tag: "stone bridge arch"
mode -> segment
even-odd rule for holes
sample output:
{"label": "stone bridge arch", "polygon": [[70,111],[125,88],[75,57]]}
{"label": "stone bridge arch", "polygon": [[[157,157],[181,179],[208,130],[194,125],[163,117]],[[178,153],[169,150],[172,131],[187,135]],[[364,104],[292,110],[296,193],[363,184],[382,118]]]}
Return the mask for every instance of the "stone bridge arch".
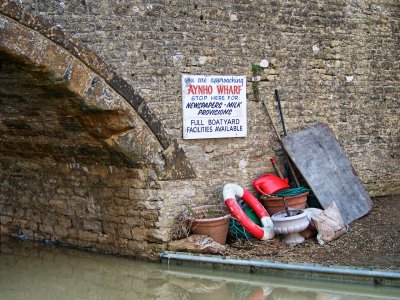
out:
{"label": "stone bridge arch", "polygon": [[70,92],[80,99],[81,112],[75,116],[84,129],[93,137],[134,162],[146,163],[152,165],[155,169],[161,180],[193,178],[195,174],[188,161],[184,152],[179,146],[176,140],[169,136],[159,120],[148,107],[144,99],[122,78],[115,72],[94,53],[79,41],[65,33],[60,26],[52,24],[34,13],[26,10],[12,1],[1,1],[0,12],[0,50],[4,61],[15,61],[17,65],[24,66],[25,72],[29,69],[46,82],[46,86],[65,90]]}
{"label": "stone bridge arch", "polygon": [[117,253],[146,257],[156,257],[165,238],[159,236],[156,224],[159,218],[159,208],[164,200],[155,191],[160,188],[159,181],[194,178],[195,174],[184,152],[176,140],[169,136],[159,120],[151,111],[142,97],[125,81],[95,54],[80,42],[67,34],[60,28],[13,2],[0,0],[0,168],[0,234],[18,235],[35,239],[59,241],[76,246],[95,248]]}

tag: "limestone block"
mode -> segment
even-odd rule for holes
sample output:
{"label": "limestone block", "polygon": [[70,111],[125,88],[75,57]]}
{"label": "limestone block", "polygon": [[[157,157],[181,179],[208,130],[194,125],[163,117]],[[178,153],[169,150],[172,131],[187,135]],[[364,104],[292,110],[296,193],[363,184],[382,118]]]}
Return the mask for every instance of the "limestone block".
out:
{"label": "limestone block", "polygon": [[81,240],[89,242],[94,242],[98,240],[98,237],[99,235],[100,234],[87,231],[78,231],[77,234],[78,234],[78,238]]}
{"label": "limestone block", "polygon": [[117,235],[127,239],[132,239],[131,226],[130,226],[126,224],[118,224],[117,229]]}
{"label": "limestone block", "polygon": [[6,226],[1,223],[0,224],[0,232],[3,234],[10,234],[10,230],[9,226]]}
{"label": "limestone block", "polygon": [[4,215],[0,215],[0,224],[5,225],[12,222],[12,217],[10,216]]}
{"label": "limestone block", "polygon": [[51,210],[58,214],[61,214],[65,212],[67,208],[67,203],[65,201],[58,199],[51,199],[49,203],[51,208],[49,209]]}
{"label": "limestone block", "polygon": [[139,253],[145,251],[148,246],[146,242],[133,240],[129,240],[127,244],[129,249],[131,250]]}
{"label": "limestone block", "polygon": [[150,197],[150,191],[147,189],[142,189],[130,188],[129,191],[129,198],[132,200],[144,200]]}
{"label": "limestone block", "polygon": [[113,242],[113,237],[109,235],[103,234],[99,234],[98,239],[100,244],[112,244]]}
{"label": "limestone block", "polygon": [[10,205],[4,205],[2,208],[1,214],[4,215],[9,216],[13,216],[14,214],[14,208]]}
{"label": "limestone block", "polygon": [[71,219],[69,217],[63,216],[62,215],[58,217],[57,222],[58,225],[64,228],[70,228],[72,225]]}
{"label": "limestone block", "polygon": [[59,225],[54,225],[54,234],[57,238],[58,239],[68,236],[68,230],[66,228]]}
{"label": "limestone block", "polygon": [[[142,223],[138,220],[138,216],[140,215],[139,211],[136,217],[125,217],[124,219],[124,223],[130,226],[130,227],[134,227],[139,225]],[[151,227],[153,225],[152,223]]]}
{"label": "limestone block", "polygon": [[142,241],[147,239],[147,238],[152,236],[153,230],[152,228],[148,228],[136,227],[131,230],[131,239],[135,240],[136,241]]}
{"label": "limestone block", "polygon": [[102,221],[102,226],[104,233],[111,236],[115,236],[115,235],[117,231],[117,224],[113,222],[106,221]]}
{"label": "limestone block", "polygon": [[54,230],[53,225],[49,224],[40,224],[39,227],[40,232],[43,234],[53,234],[54,232]]}
{"label": "limestone block", "polygon": [[83,222],[83,229],[86,230],[90,231],[97,232],[97,233],[102,231],[102,225],[100,221],[94,220],[84,219]]}

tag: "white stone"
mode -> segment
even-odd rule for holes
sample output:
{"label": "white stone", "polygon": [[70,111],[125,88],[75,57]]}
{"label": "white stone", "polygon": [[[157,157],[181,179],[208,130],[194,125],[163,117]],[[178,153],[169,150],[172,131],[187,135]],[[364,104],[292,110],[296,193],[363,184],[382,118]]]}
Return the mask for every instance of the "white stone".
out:
{"label": "white stone", "polygon": [[312,48],[313,52],[316,53],[320,51],[320,49],[319,45],[314,45]]}
{"label": "white stone", "polygon": [[237,14],[233,13],[229,15],[230,21],[237,21],[238,19]]}
{"label": "white stone", "polygon": [[182,53],[178,52],[176,52],[172,57],[174,61],[179,61],[183,60],[184,56]]}
{"label": "white stone", "polygon": [[263,59],[263,61],[262,59],[259,65],[264,68],[268,68],[269,64],[269,61],[267,59]]}
{"label": "white stone", "polygon": [[247,162],[247,161],[243,159],[239,161],[239,168],[240,168],[242,172],[246,172]]}
{"label": "white stone", "polygon": [[200,56],[198,59],[198,64],[201,65],[205,64],[207,60],[207,57],[203,56]]}

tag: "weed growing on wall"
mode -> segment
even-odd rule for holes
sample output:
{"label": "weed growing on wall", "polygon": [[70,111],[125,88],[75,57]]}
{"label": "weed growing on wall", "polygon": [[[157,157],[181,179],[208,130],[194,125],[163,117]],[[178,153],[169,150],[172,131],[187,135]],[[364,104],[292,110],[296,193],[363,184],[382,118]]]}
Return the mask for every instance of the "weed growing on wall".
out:
{"label": "weed growing on wall", "polygon": [[261,74],[264,70],[265,68],[261,66],[256,64],[252,64],[252,69],[251,67],[252,75],[252,87],[253,91],[256,101],[260,101],[259,83]]}

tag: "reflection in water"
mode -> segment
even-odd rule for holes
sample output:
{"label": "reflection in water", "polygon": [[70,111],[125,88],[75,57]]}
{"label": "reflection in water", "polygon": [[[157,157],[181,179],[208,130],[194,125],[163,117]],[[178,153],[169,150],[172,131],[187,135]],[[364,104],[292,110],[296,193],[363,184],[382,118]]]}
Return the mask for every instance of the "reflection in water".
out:
{"label": "reflection in water", "polygon": [[362,296],[353,296],[355,295],[347,296],[343,295],[341,296],[336,294],[320,292],[305,291],[301,291],[293,289],[287,288],[275,288],[265,287],[263,288],[259,287],[252,292],[245,300],[254,300],[275,299],[279,299],[313,300],[334,300],[355,299],[359,300],[364,299],[373,299],[373,298]]}
{"label": "reflection in water", "polygon": [[273,280],[266,277],[252,275],[210,271],[198,269],[189,269],[181,267],[170,267],[154,263],[140,262],[125,258],[101,255],[72,249],[60,248],[32,242],[15,240],[0,236],[0,299],[55,299],[59,300],[68,299],[205,299],[238,299],[242,300],[279,299],[307,299],[330,300],[365,299],[396,299],[396,290],[387,288],[383,289],[373,289],[369,287],[362,287],[330,286],[326,284],[318,286],[313,285],[309,282],[295,282],[289,285],[290,279]]}

